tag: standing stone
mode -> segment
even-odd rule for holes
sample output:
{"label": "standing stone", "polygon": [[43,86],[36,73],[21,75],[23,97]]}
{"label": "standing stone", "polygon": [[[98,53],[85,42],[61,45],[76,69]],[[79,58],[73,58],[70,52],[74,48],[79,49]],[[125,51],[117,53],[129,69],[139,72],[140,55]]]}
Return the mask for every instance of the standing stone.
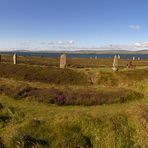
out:
{"label": "standing stone", "polygon": [[97,59],[97,56],[95,56],[95,59]]}
{"label": "standing stone", "polygon": [[138,60],[140,60],[140,57],[138,57]]}
{"label": "standing stone", "polygon": [[66,68],[66,54],[62,54],[60,57],[60,68]]}
{"label": "standing stone", "polygon": [[0,56],[0,64],[2,62],[1,55]]}
{"label": "standing stone", "polygon": [[113,67],[111,68],[115,71],[118,71],[118,59],[116,55],[114,57],[113,63]]}
{"label": "standing stone", "polygon": [[119,60],[121,58],[119,54],[118,57]]}
{"label": "standing stone", "polygon": [[13,64],[17,64],[17,55],[16,52],[13,56]]}
{"label": "standing stone", "polygon": [[133,60],[135,60],[135,57],[133,57]]}

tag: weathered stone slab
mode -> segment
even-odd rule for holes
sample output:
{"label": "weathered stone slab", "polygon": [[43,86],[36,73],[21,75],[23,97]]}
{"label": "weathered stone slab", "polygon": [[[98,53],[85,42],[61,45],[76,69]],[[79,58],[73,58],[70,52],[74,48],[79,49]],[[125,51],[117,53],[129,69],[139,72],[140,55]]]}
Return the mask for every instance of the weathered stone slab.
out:
{"label": "weathered stone slab", "polygon": [[15,54],[17,53],[13,54],[13,64],[17,64],[17,54]]}
{"label": "weathered stone slab", "polygon": [[118,71],[118,58],[115,54],[113,62],[113,67],[111,68],[115,71]]}
{"label": "weathered stone slab", "polygon": [[66,68],[66,54],[62,54],[60,57],[60,68]]}

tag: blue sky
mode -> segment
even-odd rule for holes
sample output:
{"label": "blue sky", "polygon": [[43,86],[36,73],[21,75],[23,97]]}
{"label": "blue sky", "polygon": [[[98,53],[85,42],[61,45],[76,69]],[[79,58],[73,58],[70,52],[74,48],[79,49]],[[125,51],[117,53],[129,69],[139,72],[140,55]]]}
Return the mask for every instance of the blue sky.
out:
{"label": "blue sky", "polygon": [[109,44],[131,44],[131,43],[148,41],[148,0],[0,0],[0,46],[5,45],[10,46],[13,44],[17,44],[31,42],[53,42],[60,41],[67,42],[73,40],[76,45],[82,46],[86,46],[90,45],[95,46]]}

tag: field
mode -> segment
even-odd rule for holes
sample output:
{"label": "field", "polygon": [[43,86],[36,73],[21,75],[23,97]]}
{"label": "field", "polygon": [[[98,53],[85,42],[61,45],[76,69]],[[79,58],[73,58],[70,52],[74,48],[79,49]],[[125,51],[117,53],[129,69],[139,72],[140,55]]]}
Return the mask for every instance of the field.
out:
{"label": "field", "polygon": [[0,67],[0,147],[25,148],[31,148],[35,147],[40,148],[94,148],[109,148],[107,147],[116,148],[143,148],[148,147],[148,60],[133,61],[134,69],[127,70],[126,65],[130,60],[119,59],[119,72],[113,72],[111,68],[113,59],[67,59],[67,69],[59,69],[59,59],[25,57],[18,57],[18,65],[12,65],[12,56],[3,55]]}

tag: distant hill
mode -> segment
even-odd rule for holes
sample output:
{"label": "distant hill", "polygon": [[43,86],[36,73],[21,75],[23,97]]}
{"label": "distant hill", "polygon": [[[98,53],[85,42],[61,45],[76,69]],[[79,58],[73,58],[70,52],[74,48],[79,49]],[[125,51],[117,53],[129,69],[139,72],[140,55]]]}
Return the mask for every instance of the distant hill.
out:
{"label": "distant hill", "polygon": [[138,53],[148,54],[148,50],[140,50],[142,51],[138,51]]}
{"label": "distant hill", "polygon": [[148,54],[148,50],[142,50],[136,51],[122,50],[83,50],[71,51],[67,50],[69,51],[62,50],[64,51],[60,50],[62,51],[50,51],[44,50],[46,51],[36,51],[34,52],[45,53],[74,53],[87,54],[91,54],[89,53],[96,54]]}
{"label": "distant hill", "polygon": [[77,50],[73,51],[67,50],[59,50],[61,51],[53,50],[48,51],[50,50],[36,50],[38,51],[32,50],[22,50],[6,51],[0,51],[1,53],[12,52],[19,52],[17,53],[22,52],[27,52],[42,53],[71,53],[88,54],[92,53],[90,54],[148,54],[148,49],[144,50],[133,51],[125,50]]}

